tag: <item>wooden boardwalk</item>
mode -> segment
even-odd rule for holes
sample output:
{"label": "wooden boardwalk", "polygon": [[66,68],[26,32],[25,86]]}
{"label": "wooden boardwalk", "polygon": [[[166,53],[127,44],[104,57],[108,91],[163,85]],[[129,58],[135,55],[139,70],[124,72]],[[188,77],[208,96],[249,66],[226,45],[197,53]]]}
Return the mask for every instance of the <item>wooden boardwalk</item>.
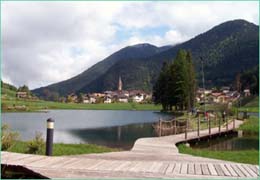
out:
{"label": "wooden boardwalk", "polygon": [[[49,157],[43,156],[5,152],[1,152],[1,164],[17,166],[22,166],[27,168],[46,177],[53,178],[147,178],[145,177],[154,178],[244,178],[257,178],[259,175],[259,166],[212,159],[192,156],[178,153],[178,150],[175,144],[185,140],[184,134],[175,135],[151,138],[141,138],[136,141],[131,151],[115,152],[99,154],[77,155],[71,156]],[[193,139],[197,137],[197,132],[188,132],[188,139]],[[200,137],[208,136],[208,130],[204,130],[200,132]],[[218,133],[218,128],[212,128],[211,133],[213,135]],[[235,121],[237,127],[243,122],[239,121]],[[221,129],[222,132],[226,131],[226,127]],[[230,130],[233,127],[232,123],[229,126]]]}

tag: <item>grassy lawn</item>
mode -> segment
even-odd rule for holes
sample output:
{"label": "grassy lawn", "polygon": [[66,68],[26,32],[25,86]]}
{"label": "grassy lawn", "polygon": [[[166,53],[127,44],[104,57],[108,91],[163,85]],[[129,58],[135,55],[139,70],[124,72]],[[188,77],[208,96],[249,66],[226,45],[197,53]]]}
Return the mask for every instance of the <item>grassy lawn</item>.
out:
{"label": "grassy lawn", "polygon": [[239,128],[239,130],[241,130],[245,132],[247,134],[254,134],[258,135],[259,133],[259,119],[258,117],[254,117],[252,116],[244,122]]}
{"label": "grassy lawn", "polygon": [[208,150],[202,149],[204,150],[198,149],[193,149],[189,147],[187,147],[183,144],[182,144],[178,146],[178,148],[180,153],[188,154],[196,156],[205,157],[211,158],[224,160],[242,163],[254,164],[258,164],[259,162],[259,152],[256,150],[252,150],[234,151],[216,151]]}
{"label": "grassy lawn", "polygon": [[[194,149],[190,147],[185,146],[184,144],[180,144],[178,147],[180,153],[188,154],[196,156],[206,157],[211,158],[224,160],[242,163],[257,164],[259,163],[259,152],[256,150],[247,150],[227,151],[216,151],[204,149]],[[251,117],[242,124],[239,128],[239,130],[243,130],[247,135],[257,135],[257,139],[259,139],[258,135],[259,133],[259,119],[260,118],[251,116]]]}
{"label": "grassy lawn", "polygon": [[[100,146],[92,144],[67,144],[57,143],[53,145],[53,154],[54,156],[71,155],[86,154],[95,153],[99,153],[110,152],[119,151],[119,149],[115,149],[102,146]],[[8,151],[13,152],[22,153],[26,153],[27,149],[27,142],[21,141],[17,141],[12,147],[8,149]],[[45,153],[45,146],[43,149],[43,152],[39,154],[44,155]]]}
{"label": "grassy lawn", "polygon": [[244,106],[238,109],[241,111],[255,112],[259,112],[259,98],[258,96],[256,97],[251,101],[249,102]]}
{"label": "grassy lawn", "polygon": [[[104,103],[98,104],[86,104],[66,103],[44,101],[36,100],[38,101],[26,100],[16,100],[18,99],[8,100],[2,99],[2,104],[4,108],[2,106],[2,111],[6,112],[8,111],[5,107],[16,105],[16,106],[20,106],[24,105],[28,107],[28,111],[34,111],[48,109],[78,109],[99,110],[154,110],[158,111],[162,109],[160,105],[149,104],[129,103],[120,103],[102,104]],[[10,111],[14,111],[16,110],[12,110]]]}

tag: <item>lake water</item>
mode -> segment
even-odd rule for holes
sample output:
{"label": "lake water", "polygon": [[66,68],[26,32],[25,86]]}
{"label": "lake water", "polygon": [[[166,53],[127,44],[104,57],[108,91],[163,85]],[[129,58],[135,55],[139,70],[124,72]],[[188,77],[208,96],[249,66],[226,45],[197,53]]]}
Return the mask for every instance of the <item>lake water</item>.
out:
{"label": "lake water", "polygon": [[69,143],[91,143],[108,146],[109,147],[117,147],[125,149],[130,149],[135,141],[137,139],[143,137],[151,137],[155,136],[151,124],[156,122],[161,118],[166,119],[171,117],[169,115],[157,112],[149,111],[124,111],[102,110],[51,110],[47,112],[25,113],[26,112],[18,113],[2,113],[2,123],[5,123],[9,124],[12,130],[19,132],[21,140],[29,140],[34,138],[36,132],[42,132],[44,139],[46,135],[46,120],[52,117],[55,121],[54,142]]}
{"label": "lake water", "polygon": [[225,151],[244,150],[259,150],[259,140],[258,136],[254,135],[253,137],[252,135],[250,136],[238,137],[237,134],[231,134],[231,135],[220,137],[215,138],[211,139],[208,141],[200,141],[194,142],[190,144],[192,148],[199,149],[206,149],[216,151]]}

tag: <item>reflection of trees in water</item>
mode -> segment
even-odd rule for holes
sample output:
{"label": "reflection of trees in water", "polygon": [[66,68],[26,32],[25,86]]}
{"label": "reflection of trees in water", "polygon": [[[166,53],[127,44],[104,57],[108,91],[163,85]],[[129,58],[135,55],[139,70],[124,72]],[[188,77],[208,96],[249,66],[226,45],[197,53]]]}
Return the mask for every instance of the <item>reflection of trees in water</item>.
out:
{"label": "reflection of trees in water", "polygon": [[245,137],[237,138],[239,137],[232,135],[234,136],[215,138],[217,139],[211,139],[208,141],[203,141],[195,143],[193,143],[190,145],[194,148],[204,149],[215,150],[253,150],[251,149],[258,150],[259,148],[259,138],[257,137]]}
{"label": "reflection of trees in water", "polygon": [[130,149],[138,138],[145,137],[153,137],[154,135],[153,129],[151,123],[146,123],[142,124],[135,124],[123,126],[119,126],[103,128],[91,129],[75,129],[68,131],[72,134],[75,135],[85,142],[87,143],[91,143],[108,146],[110,147],[114,147],[126,149]]}

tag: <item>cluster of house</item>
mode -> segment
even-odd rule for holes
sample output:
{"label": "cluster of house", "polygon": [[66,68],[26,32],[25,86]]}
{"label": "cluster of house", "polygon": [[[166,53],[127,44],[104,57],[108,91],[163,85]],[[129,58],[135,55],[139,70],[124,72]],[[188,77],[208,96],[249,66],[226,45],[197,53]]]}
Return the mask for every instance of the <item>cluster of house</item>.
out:
{"label": "cluster of house", "polygon": [[[249,89],[245,89],[242,93],[240,93],[237,91],[232,91],[230,87],[223,87],[219,90],[211,90],[200,88],[197,91],[196,98],[197,102],[203,102],[205,101],[209,103],[231,103],[237,100],[241,96],[250,96],[250,91]],[[205,99],[204,97],[205,95]]]}
{"label": "cluster of house", "polygon": [[152,94],[149,94],[141,90],[128,90],[130,91],[124,90],[119,90],[115,91],[106,91],[102,93],[90,93],[81,95],[81,97],[73,93],[67,96],[67,99],[70,99],[70,102],[80,103],[78,102],[90,104],[97,103],[108,103],[119,102],[123,103],[134,102],[141,103],[145,101],[151,100],[152,96]]}
{"label": "cluster of house", "polygon": [[122,89],[123,85],[121,78],[122,77],[119,77],[118,86],[118,90],[114,91],[106,91],[102,93],[98,93],[84,94],[80,97],[73,93],[67,96],[67,101],[69,98],[70,102],[79,102],[92,104],[95,103],[106,103],[119,102],[123,103],[134,102],[141,103],[145,101],[148,101],[152,99],[152,94],[147,93],[141,90],[124,90]]}
{"label": "cluster of house", "polygon": [[30,95],[30,93],[23,91],[17,91],[16,93],[16,97],[20,99],[27,99],[36,100],[39,99],[35,96]]}

